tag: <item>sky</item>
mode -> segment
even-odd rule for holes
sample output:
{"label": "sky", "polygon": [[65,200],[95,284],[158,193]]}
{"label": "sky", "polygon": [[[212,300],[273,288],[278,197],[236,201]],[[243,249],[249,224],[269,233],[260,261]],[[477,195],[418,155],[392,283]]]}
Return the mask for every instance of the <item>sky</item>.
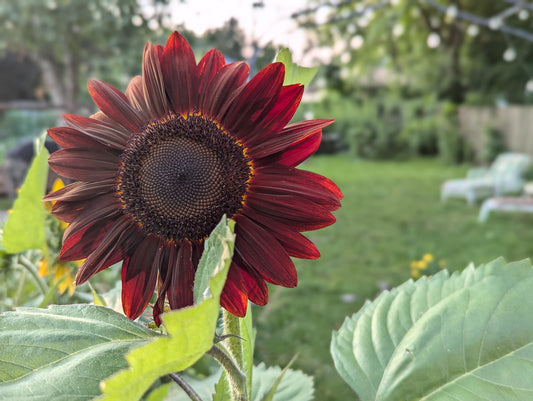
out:
{"label": "sky", "polygon": [[305,59],[304,48],[306,42],[304,30],[298,27],[295,21],[289,17],[292,13],[306,8],[307,0],[263,0],[264,8],[253,8],[252,4],[258,0],[187,0],[184,4],[178,0],[173,0],[172,9],[172,22],[176,24],[184,24],[186,28],[193,30],[196,34],[201,34],[210,29],[220,27],[233,16],[239,21],[239,25],[244,31],[248,38],[257,40],[260,45],[266,44],[270,41],[278,45],[289,47],[293,55],[294,60],[298,62]]}

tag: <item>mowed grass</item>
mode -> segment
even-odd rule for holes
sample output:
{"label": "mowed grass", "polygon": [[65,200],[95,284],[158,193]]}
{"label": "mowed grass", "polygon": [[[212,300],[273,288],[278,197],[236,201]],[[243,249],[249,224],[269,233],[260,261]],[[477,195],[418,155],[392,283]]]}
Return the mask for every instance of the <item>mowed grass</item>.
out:
{"label": "mowed grass", "polygon": [[337,221],[333,226],[308,234],[322,252],[319,260],[295,260],[299,275],[299,285],[291,289],[270,286],[270,302],[264,307],[254,307],[254,322],[258,330],[256,345],[256,359],[271,365],[285,366],[295,354],[299,355],[293,367],[315,377],[315,400],[320,401],[357,400],[356,394],[337,375],[329,350],[332,332],[339,328],[345,317],[356,312],[368,298],[373,300],[383,286],[399,284],[410,278],[410,262],[429,252],[443,260],[449,270],[460,270],[472,262],[478,266],[503,255],[509,262],[533,256],[533,214],[493,213],[486,224],[477,223],[479,207],[471,207],[461,200],[451,200],[445,203],[440,202],[440,186],[447,179],[465,176],[466,167],[446,166],[435,160],[423,160],[391,162],[360,161],[346,155],[334,156],[316,156],[302,167],[325,175],[335,181],[344,193],[342,208],[335,212]]}

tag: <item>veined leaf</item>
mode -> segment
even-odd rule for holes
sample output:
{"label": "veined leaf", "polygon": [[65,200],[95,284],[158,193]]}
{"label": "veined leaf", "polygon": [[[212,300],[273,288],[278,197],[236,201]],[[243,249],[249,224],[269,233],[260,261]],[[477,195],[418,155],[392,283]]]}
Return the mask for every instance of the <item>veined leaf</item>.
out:
{"label": "veined leaf", "polygon": [[42,199],[45,194],[48,168],[47,161],[49,154],[47,150],[44,146],[45,138],[45,134],[36,143],[37,151],[26,177],[4,227],[3,242],[6,252],[11,253],[17,253],[32,249],[46,249],[45,226],[45,221],[46,213]]}
{"label": "veined leaf", "polygon": [[303,67],[298,65],[292,61],[292,55],[289,49],[285,48],[280,50],[276,57],[276,61],[284,64],[285,68],[285,72],[284,85],[299,84],[306,86],[310,83],[318,71],[318,67]]}
{"label": "veined leaf", "polygon": [[421,279],[416,282],[409,281],[389,292],[385,292],[373,302],[369,302],[356,314],[346,320],[338,332],[334,333],[331,350],[337,369],[346,382],[357,392],[362,400],[391,400],[406,399],[429,400],[476,400],[495,399],[507,401],[533,399],[533,328],[532,309],[533,269],[529,261],[506,264],[502,258],[476,269],[471,265],[461,273],[451,275],[444,271],[428,279]]}
{"label": "veined leaf", "polygon": [[[212,347],[219,310],[219,299],[224,285],[231,260],[234,238],[231,228],[224,217],[207,240],[206,249],[212,248],[218,250],[219,257],[225,261],[220,268],[214,269],[211,264],[219,265],[219,261],[214,257],[210,263],[200,263],[203,269],[207,269],[215,274],[209,279],[209,287],[204,290],[200,289],[198,293],[203,298],[198,304],[162,315],[163,323],[169,336],[163,336],[144,346],[135,349],[126,356],[129,365],[129,369],[124,370],[102,383],[103,400],[125,400],[132,401],[140,399],[156,379],[167,374],[184,370],[192,365]],[[204,254],[202,258],[209,257]]]}
{"label": "veined leaf", "polygon": [[21,401],[26,400],[90,400],[100,394],[99,381],[128,366],[123,355],[131,349],[146,342],[158,334],[107,308],[91,305],[69,305],[67,306],[53,306],[47,309],[27,308],[20,308],[13,312],[7,312],[0,315],[0,399]]}
{"label": "veined leaf", "polygon": [[[280,367],[266,367],[263,362],[254,368],[253,384],[251,401],[262,401],[275,384],[276,390],[272,399],[275,401],[309,401],[313,399],[314,389],[313,378],[299,371],[288,369],[284,372]],[[276,383],[280,377],[282,379]]]}

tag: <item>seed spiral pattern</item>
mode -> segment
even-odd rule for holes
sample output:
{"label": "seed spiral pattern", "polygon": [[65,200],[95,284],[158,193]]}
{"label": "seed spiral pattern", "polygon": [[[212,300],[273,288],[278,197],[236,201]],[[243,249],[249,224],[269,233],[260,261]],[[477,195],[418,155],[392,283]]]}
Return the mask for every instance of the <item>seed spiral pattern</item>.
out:
{"label": "seed spiral pattern", "polygon": [[155,235],[168,241],[184,240],[199,241],[207,237],[224,214],[231,218],[242,206],[252,174],[252,165],[246,154],[244,146],[213,121],[199,114],[192,114],[184,117],[174,114],[169,114],[163,118],[150,122],[131,138],[121,156],[121,164],[117,177],[117,190],[125,213],[130,214],[145,233]]}

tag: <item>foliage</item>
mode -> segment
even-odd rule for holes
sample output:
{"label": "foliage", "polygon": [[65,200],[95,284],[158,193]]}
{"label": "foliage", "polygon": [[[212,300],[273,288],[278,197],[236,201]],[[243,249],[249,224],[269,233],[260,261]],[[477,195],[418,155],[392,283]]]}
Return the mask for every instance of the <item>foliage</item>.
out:
{"label": "foliage", "polygon": [[49,155],[44,145],[46,135],[43,135],[36,144],[36,155],[29,170],[23,186],[4,227],[3,245],[7,253],[17,253],[34,249],[46,250],[45,225],[45,211],[41,200],[45,196],[47,176],[47,160]]}
{"label": "foliage", "polygon": [[411,97],[401,92],[393,91],[378,91],[368,95],[362,91],[355,95],[344,96],[335,91],[329,91],[320,101],[303,105],[314,115],[328,115],[335,118],[335,124],[325,129],[325,133],[338,133],[342,149],[344,145],[349,147],[351,152],[357,156],[370,159],[387,159],[411,156],[438,156],[447,163],[457,163],[471,160],[471,151],[458,133],[457,107],[450,103],[437,101],[433,96]]}
{"label": "foliage", "polygon": [[343,206],[336,214],[337,222],[331,227],[308,235],[321,251],[321,258],[313,261],[295,261],[299,276],[298,286],[293,289],[272,289],[269,304],[254,309],[254,322],[257,328],[256,360],[264,361],[267,365],[286,364],[296,352],[299,356],[292,367],[314,375],[316,390],[315,400],[341,401],[357,399],[350,387],[338,377],[326,344],[330,343],[332,330],[338,330],[345,318],[361,308],[367,299],[373,300],[382,289],[399,285],[410,278],[410,263],[428,252],[445,261],[449,271],[466,266],[471,262],[480,265],[503,255],[508,260],[519,260],[533,256],[533,214],[519,213],[495,213],[485,225],[477,222],[479,209],[470,207],[463,201],[439,202],[441,185],[447,179],[465,177],[468,165],[444,165],[437,159],[422,159],[399,161],[375,161],[355,159],[351,154],[313,157],[306,165],[306,169],[328,176],[336,182],[344,193]]}
{"label": "foliage", "polygon": [[106,308],[88,305],[69,305],[67,306],[54,306],[48,309],[20,308],[15,312],[6,312],[0,316],[0,347],[2,351],[2,357],[0,361],[0,399],[16,400],[33,399],[69,400],[73,398],[84,400],[90,400],[100,394],[99,382],[115,372],[128,366],[122,356],[128,351],[154,337],[156,333]]}
{"label": "foliage", "polygon": [[494,127],[485,127],[484,134],[484,143],[483,152],[481,156],[482,161],[488,164],[492,163],[496,158],[499,155],[507,150],[507,147],[505,141],[504,136],[500,130]]}
{"label": "foliage", "polygon": [[[354,88],[375,84],[381,85],[397,83],[419,93],[435,93],[438,99],[461,103],[470,98],[468,94],[473,92],[485,104],[493,104],[496,98],[502,97],[510,102],[519,103],[529,102],[531,95],[524,91],[526,83],[530,78],[527,67],[533,57],[533,51],[528,41],[504,36],[501,31],[478,26],[469,30],[471,23],[455,17],[452,12],[446,13],[425,1],[416,0],[412,1],[377,2],[373,0],[346,1],[335,6],[323,7],[327,12],[326,23],[319,27],[321,43],[325,45],[337,42],[346,44],[336,49],[335,58],[344,69],[352,72],[351,84]],[[454,8],[481,18],[490,18],[511,7],[504,1],[481,2],[474,0],[450,1],[437,2],[449,10]],[[519,17],[517,13],[510,16],[506,22],[515,27],[530,31],[530,21]],[[316,29],[315,12],[301,14],[300,24]],[[512,47],[518,56],[509,61],[504,60],[504,52]],[[380,80],[373,77],[376,70],[380,72]],[[323,9],[317,6],[314,10]]]}
{"label": "foliage", "polygon": [[[125,74],[132,75],[138,74],[139,49],[143,47],[147,37],[155,39],[164,32],[161,27],[155,32],[150,28],[148,20],[136,0],[98,0],[89,2],[64,0],[52,1],[28,0],[3,2],[0,6],[0,35],[5,39],[0,50],[9,50],[26,54],[39,66],[48,95],[52,103],[74,112],[87,95],[79,92],[90,74],[114,83],[121,81]],[[151,5],[164,4],[166,0],[152,0]],[[161,16],[153,15],[152,21],[159,26],[158,20]]]}
{"label": "foliage", "polygon": [[342,376],[363,400],[390,400],[420,398],[431,400],[454,399],[469,400],[488,399],[496,395],[507,400],[520,400],[531,397],[533,388],[530,378],[530,367],[532,363],[533,331],[530,315],[533,302],[528,295],[533,281],[532,264],[528,261],[505,264],[502,258],[476,269],[472,265],[460,274],[450,275],[444,271],[428,279],[405,283],[390,292],[385,292],[372,303],[368,303],[356,314],[346,320],[338,332],[334,333],[331,348],[337,369]]}
{"label": "foliage", "polygon": [[125,399],[138,400],[160,376],[184,370],[192,365],[212,347],[219,310],[219,298],[222,291],[233,252],[234,234],[224,218],[208,239],[206,246],[207,252],[201,257],[206,261],[199,265],[199,276],[209,276],[210,280],[199,280],[195,299],[196,305],[171,312],[162,316],[167,335],[136,349],[126,356],[130,369],[124,370],[102,383],[103,396],[101,399],[106,401]]}

